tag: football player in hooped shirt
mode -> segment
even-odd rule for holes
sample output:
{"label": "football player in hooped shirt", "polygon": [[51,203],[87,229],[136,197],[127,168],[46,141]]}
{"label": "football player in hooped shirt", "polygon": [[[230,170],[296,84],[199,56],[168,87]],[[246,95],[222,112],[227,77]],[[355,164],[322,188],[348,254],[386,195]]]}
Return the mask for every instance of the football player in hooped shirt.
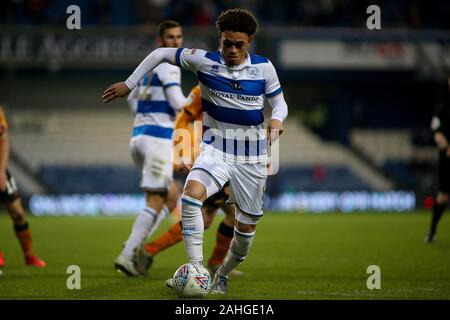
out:
{"label": "football player in hooped shirt", "polygon": [[[115,262],[116,269],[130,276],[136,276],[140,275],[133,258],[135,254],[134,249],[150,237],[167,214],[174,209],[177,203],[178,191],[173,180],[173,172],[172,157],[173,149],[172,136],[176,111],[182,109],[187,100],[181,89],[181,71],[179,67],[166,63],[162,63],[150,72],[145,74],[135,86],[128,98],[129,103],[135,112],[134,126],[130,143],[131,154],[135,164],[142,174],[141,187],[145,193],[145,207],[137,216],[132,228],[131,232]],[[161,47],[178,49],[183,43],[182,29],[179,23],[175,21],[167,20],[159,24],[157,30],[157,43]]]}
{"label": "football player in hooped shirt", "polygon": [[[142,77],[161,63],[167,62],[192,71],[196,74],[201,86],[202,105],[204,113],[204,133],[201,152],[187,178],[182,197],[182,224],[184,241],[190,264],[203,265],[203,240],[204,224],[201,212],[202,203],[209,197],[219,191],[226,182],[230,183],[231,194],[228,202],[236,204],[234,237],[224,261],[215,274],[211,290],[211,294],[226,294],[228,287],[228,276],[247,256],[255,235],[256,225],[263,214],[263,197],[267,176],[267,144],[283,131],[283,122],[287,115],[288,110],[274,65],[266,58],[249,53],[248,49],[257,31],[257,21],[250,12],[240,9],[232,9],[222,12],[216,23],[219,34],[220,50],[216,52],[208,52],[200,49],[170,48],[156,49],[148,55],[126,81],[117,83],[105,90],[103,97],[104,102],[125,96],[133,89]],[[273,110],[268,126],[268,138],[264,125],[263,105],[265,96]]]}

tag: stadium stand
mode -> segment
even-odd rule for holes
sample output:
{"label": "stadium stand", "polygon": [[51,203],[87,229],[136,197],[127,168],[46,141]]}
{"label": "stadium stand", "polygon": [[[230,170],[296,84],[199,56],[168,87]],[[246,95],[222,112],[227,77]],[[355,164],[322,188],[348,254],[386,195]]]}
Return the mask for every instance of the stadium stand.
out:
{"label": "stadium stand", "polygon": [[[132,116],[127,108],[108,111],[79,109],[81,110],[17,110],[11,118],[12,130],[12,148],[18,158],[25,159],[31,170],[36,173],[43,187],[48,189],[52,193],[131,193],[138,192],[139,175],[133,165],[128,149]],[[390,183],[376,172],[357,158],[346,148],[336,143],[325,142],[296,121],[287,121],[280,149],[280,158],[282,169],[277,177],[270,179],[268,192],[303,191],[325,190],[330,191],[361,190],[386,190],[391,187]]]}
{"label": "stadium stand", "polygon": [[412,130],[408,129],[353,129],[351,133],[351,142],[353,147],[362,153],[373,163],[396,181],[399,186],[407,186],[412,187],[417,185],[418,179],[414,171],[413,164],[418,163],[431,163],[436,162],[437,158],[436,150],[433,145],[419,145],[414,143]]}
{"label": "stadium stand", "polygon": [[[27,162],[33,170],[37,170],[43,165],[99,165],[103,164],[112,165],[116,164],[125,165],[132,165],[128,147],[131,126],[133,119],[132,114],[127,110],[109,110],[105,112],[98,110],[81,110],[77,111],[64,109],[51,111],[29,110],[16,111],[11,119],[13,133],[11,138],[14,152],[20,157],[27,160]],[[33,120],[33,128],[26,129],[30,124],[29,119]]]}
{"label": "stadium stand", "polygon": [[[280,151],[281,157],[280,162],[282,167],[287,166],[305,166],[310,168],[314,168],[319,165],[332,168],[346,168],[349,176],[355,181],[354,185],[350,183],[346,184],[349,190],[359,188],[362,180],[366,186],[376,190],[387,190],[392,188],[392,182],[388,180],[378,172],[356,156],[347,147],[335,142],[326,142],[308,129],[294,120],[287,120],[285,124],[285,133],[282,137],[282,142],[280,145]],[[335,186],[343,182],[337,174],[336,179],[332,179]],[[336,172],[343,172],[342,170]]]}

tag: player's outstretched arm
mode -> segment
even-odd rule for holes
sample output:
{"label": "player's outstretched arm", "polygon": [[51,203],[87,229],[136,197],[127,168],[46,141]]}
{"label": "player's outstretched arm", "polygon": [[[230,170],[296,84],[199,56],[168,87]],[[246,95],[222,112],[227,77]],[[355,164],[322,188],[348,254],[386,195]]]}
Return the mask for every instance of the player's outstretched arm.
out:
{"label": "player's outstretched arm", "polygon": [[141,63],[134,71],[125,82],[119,82],[112,85],[106,89],[102,97],[104,103],[111,101],[118,97],[123,97],[129,94],[130,92],[146,74],[153,70],[157,66],[162,62],[166,62],[174,65],[176,64],[175,59],[177,48],[158,48],[151,52]]}

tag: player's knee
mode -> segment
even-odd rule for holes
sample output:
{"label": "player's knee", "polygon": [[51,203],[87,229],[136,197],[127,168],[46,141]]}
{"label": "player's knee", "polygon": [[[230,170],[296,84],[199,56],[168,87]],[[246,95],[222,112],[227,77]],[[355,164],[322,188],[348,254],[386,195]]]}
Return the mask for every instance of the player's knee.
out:
{"label": "player's knee", "polygon": [[21,200],[17,199],[11,203],[5,204],[5,206],[14,224],[22,224],[26,222],[25,211],[21,205],[20,201]]}
{"label": "player's knee", "polygon": [[15,213],[10,213],[10,215],[12,219],[14,224],[17,225],[26,223],[26,220],[25,215],[24,215],[20,213],[14,212]]}
{"label": "player's knee", "polygon": [[235,210],[234,206],[230,205],[226,205],[222,207],[223,212],[224,210],[225,216],[223,220],[224,224],[231,227],[235,225],[235,220],[236,222],[235,215]]}
{"label": "player's knee", "polygon": [[168,207],[169,212],[171,212],[176,208],[177,204],[177,200],[176,198],[172,199],[174,198],[170,199],[168,199],[166,203],[167,209]]}
{"label": "player's knee", "polygon": [[206,190],[205,188],[200,182],[192,180],[189,180],[186,184],[183,191],[183,195],[187,196],[191,198],[196,199],[202,202],[206,201]]}
{"label": "player's knee", "polygon": [[162,209],[166,201],[166,196],[161,193],[147,192],[146,193],[146,203],[147,207],[153,208],[155,211],[159,213]]}
{"label": "player's knee", "polygon": [[255,225],[243,223],[239,221],[235,221],[235,226],[236,230],[237,230],[242,233],[249,234],[254,233],[256,230],[256,223]]}
{"label": "player's knee", "polygon": [[255,232],[257,223],[259,222],[260,216],[246,214],[237,206],[236,205],[235,226],[235,227],[238,231],[246,233],[251,233]]}

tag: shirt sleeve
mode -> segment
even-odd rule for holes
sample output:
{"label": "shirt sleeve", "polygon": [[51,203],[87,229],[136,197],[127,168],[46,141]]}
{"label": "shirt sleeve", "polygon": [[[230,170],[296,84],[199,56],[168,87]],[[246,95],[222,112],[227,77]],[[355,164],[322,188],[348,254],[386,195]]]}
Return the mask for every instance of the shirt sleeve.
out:
{"label": "shirt sleeve", "polygon": [[170,105],[170,106],[176,110],[181,110],[184,106],[186,104],[187,100],[182,91],[180,86],[170,86],[165,90],[165,94]]}
{"label": "shirt sleeve", "polygon": [[159,68],[157,73],[160,80],[162,84],[164,89],[168,88],[168,87],[176,85],[179,86],[181,85],[181,73],[180,68],[176,67],[167,63],[159,66],[161,67]]}
{"label": "shirt sleeve", "polygon": [[199,69],[204,60],[206,52],[205,50],[197,49],[179,48],[176,53],[175,58],[176,65],[182,68],[195,72]]}
{"label": "shirt sleeve", "polygon": [[277,95],[282,92],[282,88],[277,75],[275,68],[271,62],[269,60],[265,76],[266,83],[265,88],[265,95],[267,98],[271,98]]}
{"label": "shirt sleeve", "polygon": [[178,48],[157,48],[148,55],[125,81],[126,86],[131,90],[134,88],[143,77],[154,69],[163,62],[166,62],[174,65],[176,61],[174,61],[177,53]]}
{"label": "shirt sleeve", "polygon": [[283,122],[286,118],[288,114],[288,107],[286,101],[285,101],[283,93],[281,91],[281,93],[268,99],[268,101],[272,108],[272,114],[271,119],[280,120],[278,121]]}

